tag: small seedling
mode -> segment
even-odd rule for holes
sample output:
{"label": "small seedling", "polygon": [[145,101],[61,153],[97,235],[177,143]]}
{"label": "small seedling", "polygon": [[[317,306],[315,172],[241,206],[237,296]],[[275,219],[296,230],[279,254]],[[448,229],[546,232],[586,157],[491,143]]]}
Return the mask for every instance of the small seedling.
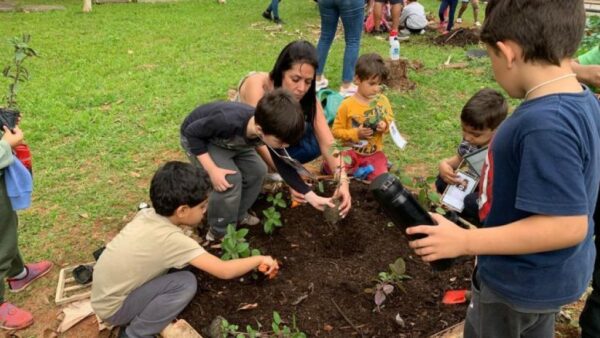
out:
{"label": "small seedling", "polygon": [[20,83],[26,82],[30,77],[28,69],[22,65],[28,57],[36,57],[38,54],[33,48],[29,47],[30,35],[24,33],[21,38],[17,37],[12,38],[10,41],[14,48],[14,57],[12,63],[4,67],[2,73],[4,77],[10,79],[10,81],[7,94],[5,98],[8,109],[18,110],[17,101],[17,95],[19,91],[19,87]]}
{"label": "small seedling", "polygon": [[402,184],[411,190],[416,193],[416,197],[420,205],[426,210],[434,210],[441,215],[445,215],[446,211],[441,206],[441,197],[437,192],[432,190],[432,186],[435,182],[436,176],[424,177],[419,176],[412,178],[401,176],[400,179]]}
{"label": "small seedling", "polygon": [[[340,169],[335,171],[334,180],[336,183],[336,187],[333,196],[337,195],[343,181],[348,179],[342,175],[342,171],[341,168],[343,168],[345,164],[351,164],[352,160],[350,156],[344,155],[344,152],[350,149],[349,147],[346,147],[337,140],[336,139],[334,143],[330,149],[332,156],[339,159],[339,163],[337,168]],[[329,224],[334,225],[339,221],[339,211],[340,201],[336,196],[332,200],[335,206],[334,208],[325,205],[324,213],[325,219]],[[323,192],[322,182],[318,182],[320,192]]]}
{"label": "small seedling", "polygon": [[246,325],[246,332],[238,331],[239,326],[230,323],[224,319],[221,320],[220,331],[221,338],[233,337],[240,338],[254,338],[258,337],[267,338],[305,338],[308,336],[299,330],[296,324],[295,316],[293,316],[292,323],[292,328],[285,325],[278,312],[274,310],[271,326],[272,331],[261,332],[260,330],[261,326],[259,322],[258,329],[254,329],[251,325]]}
{"label": "small seedling", "polygon": [[221,246],[224,254],[220,257],[224,260],[228,260],[242,258],[252,256],[260,255],[260,251],[257,249],[251,249],[249,245],[246,241],[245,237],[248,233],[248,229],[244,228],[236,230],[234,223],[227,226],[227,234],[224,236],[223,241]]}
{"label": "small seedling", "polygon": [[374,291],[374,301],[376,307],[374,310],[380,312],[382,305],[385,301],[388,295],[392,293],[395,287],[405,292],[402,282],[405,279],[412,278],[406,274],[406,267],[405,262],[402,258],[398,258],[393,264],[389,264],[389,272],[380,272],[376,280],[376,285]]}
{"label": "small seedling", "polygon": [[271,203],[273,207],[287,208],[287,205],[285,201],[282,196],[282,193],[280,192],[276,193],[278,194],[272,195],[272,194],[267,197],[267,201]]}
{"label": "small seedling", "polygon": [[268,234],[272,234],[274,231],[276,227],[282,227],[281,216],[281,214],[274,208],[276,207],[270,207],[265,210],[263,210],[263,215],[265,216],[264,227],[264,232]]}

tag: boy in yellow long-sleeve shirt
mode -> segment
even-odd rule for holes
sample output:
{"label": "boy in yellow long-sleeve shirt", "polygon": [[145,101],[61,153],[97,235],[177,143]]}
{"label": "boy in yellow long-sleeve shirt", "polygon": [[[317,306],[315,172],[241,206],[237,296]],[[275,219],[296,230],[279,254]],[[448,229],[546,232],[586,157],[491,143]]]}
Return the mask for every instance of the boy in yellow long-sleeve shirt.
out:
{"label": "boy in yellow long-sleeve shirt", "polygon": [[354,81],[357,85],[357,92],[352,96],[345,99],[340,106],[332,128],[332,132],[335,138],[341,140],[344,144],[353,147],[344,154],[352,159],[351,163],[346,166],[347,173],[353,173],[359,168],[371,165],[373,170],[365,178],[370,181],[379,175],[388,171],[388,162],[383,150],[383,136],[387,131],[393,118],[393,113],[389,101],[381,92],[381,83],[387,79],[388,70],[381,56],[374,53],[360,56],[356,64]]}

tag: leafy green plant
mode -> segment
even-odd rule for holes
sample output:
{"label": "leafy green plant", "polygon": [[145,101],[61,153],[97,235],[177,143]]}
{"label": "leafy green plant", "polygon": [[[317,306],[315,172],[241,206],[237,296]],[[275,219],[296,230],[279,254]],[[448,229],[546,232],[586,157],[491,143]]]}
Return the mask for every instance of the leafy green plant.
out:
{"label": "leafy green plant", "polygon": [[406,266],[405,262],[402,258],[398,258],[393,264],[389,264],[389,272],[380,272],[376,280],[375,289],[370,292],[374,292],[374,302],[376,306],[375,310],[380,312],[382,304],[384,303],[388,295],[392,293],[395,286],[405,292],[402,281],[411,277],[406,274]]}
{"label": "leafy green plant", "polygon": [[308,336],[299,330],[296,324],[295,316],[293,316],[291,327],[285,325],[278,312],[274,310],[271,326],[272,331],[268,332],[263,332],[259,331],[260,327],[259,323],[259,329],[255,329],[251,326],[247,324],[245,332],[239,331],[239,326],[231,323],[224,319],[221,320],[221,337],[224,338],[230,337],[243,338],[254,338],[258,337],[269,338],[305,338]]}
{"label": "leafy green plant", "polygon": [[401,176],[400,179],[402,184],[413,192],[419,203],[426,211],[433,210],[442,215],[446,214],[446,211],[441,206],[441,196],[436,191],[432,190],[432,186],[435,182],[436,176],[424,177],[419,176],[412,178]]}
{"label": "leafy green plant", "polygon": [[587,16],[586,21],[585,33],[580,44],[578,52],[579,55],[583,54],[588,51],[600,44],[600,17],[593,15],[595,16]]}
{"label": "leafy green plant", "polygon": [[28,45],[31,36],[27,34],[23,34],[21,38],[17,37],[10,39],[10,41],[14,47],[14,56],[11,64],[5,66],[2,72],[3,76],[11,80],[10,81],[5,99],[6,99],[7,108],[12,109],[17,109],[17,96],[20,84],[29,80],[30,76],[28,69],[23,64],[27,58],[34,57],[38,55],[36,51]]}
{"label": "leafy green plant", "polygon": [[281,214],[277,211],[275,207],[272,206],[262,211],[264,216],[265,216],[264,226],[263,228],[265,233],[269,234],[273,233],[276,227],[282,227],[281,216]]}
{"label": "leafy green plant", "polygon": [[227,227],[227,234],[224,236],[223,241],[221,246],[224,254],[220,257],[224,260],[228,260],[242,258],[252,256],[260,255],[260,251],[257,249],[251,249],[245,238],[249,231],[248,229],[244,228],[237,230],[236,229],[234,224],[229,224]]}
{"label": "leafy green plant", "polygon": [[272,194],[267,197],[267,201],[271,203],[273,207],[278,207],[283,208],[287,207],[287,205],[285,201],[281,192],[279,192],[274,195]]}

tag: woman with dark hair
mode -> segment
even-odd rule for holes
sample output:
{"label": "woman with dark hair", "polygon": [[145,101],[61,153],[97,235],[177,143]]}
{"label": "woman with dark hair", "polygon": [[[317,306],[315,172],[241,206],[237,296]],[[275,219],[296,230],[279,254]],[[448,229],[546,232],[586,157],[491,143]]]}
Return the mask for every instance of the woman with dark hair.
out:
{"label": "woman with dark hair", "polygon": [[[339,159],[335,158],[331,150],[334,139],[328,126],[321,106],[316,99],[315,80],[315,75],[317,67],[317,51],[309,41],[299,40],[290,43],[281,51],[270,73],[260,72],[252,72],[239,83],[237,101],[255,106],[265,93],[281,87],[290,91],[300,103],[305,116],[305,133],[299,143],[277,152],[264,146],[258,149],[259,153],[270,167],[280,172],[287,170],[301,170],[301,168],[290,166],[283,168],[272,161],[272,156],[284,157],[288,156],[301,163],[306,163],[313,160],[322,155],[324,159],[331,168],[338,168],[336,174],[340,174],[342,184],[334,196],[340,200],[340,215],[344,217],[351,208],[351,198],[349,190],[349,183],[342,164],[340,169]],[[295,199],[301,202],[307,202],[322,211],[325,205],[333,206],[331,199],[317,196],[299,176],[295,183],[289,182]]]}

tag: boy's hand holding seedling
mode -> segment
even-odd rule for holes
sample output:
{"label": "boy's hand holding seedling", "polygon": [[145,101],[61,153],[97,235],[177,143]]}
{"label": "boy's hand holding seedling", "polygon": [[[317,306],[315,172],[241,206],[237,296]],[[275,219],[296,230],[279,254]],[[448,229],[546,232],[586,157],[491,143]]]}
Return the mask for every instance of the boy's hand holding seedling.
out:
{"label": "boy's hand holding seedling", "polygon": [[1,139],[4,140],[13,148],[18,145],[22,143],[24,136],[22,132],[18,126],[15,126],[15,128],[13,128],[13,133],[7,126],[3,126],[4,134]]}
{"label": "boy's hand holding seedling", "polygon": [[371,128],[367,127],[364,126],[364,124],[357,127],[357,132],[359,140],[360,139],[367,139],[371,138],[373,134],[373,130]]}
{"label": "boy's hand holding seedling", "polygon": [[279,268],[278,262],[270,256],[263,256],[263,260],[259,266],[258,265],[258,270],[263,273],[270,279],[271,279],[275,278],[278,272]]}

